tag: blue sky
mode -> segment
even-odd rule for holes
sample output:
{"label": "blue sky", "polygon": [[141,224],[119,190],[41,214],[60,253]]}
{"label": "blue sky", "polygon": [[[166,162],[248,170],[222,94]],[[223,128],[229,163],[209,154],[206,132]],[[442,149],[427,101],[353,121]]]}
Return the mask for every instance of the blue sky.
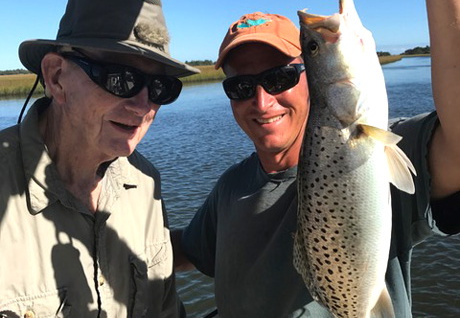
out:
{"label": "blue sky", "polygon": [[[298,25],[297,10],[308,8],[309,13],[329,15],[338,11],[338,0],[235,0],[231,1],[209,0],[163,0],[164,11],[171,38],[170,50],[173,57],[183,61],[200,60],[208,59],[215,61],[220,43],[230,24],[246,13],[258,11],[285,15]],[[355,0],[356,7],[363,23],[373,34],[376,41],[378,51],[387,51],[393,54],[397,54],[414,47],[429,45],[428,31],[425,4],[424,0],[388,0],[384,1],[362,0]],[[22,40],[33,39],[55,39],[60,19],[64,12],[67,1],[63,0],[43,0],[39,1],[23,0],[5,1],[1,3],[0,24],[2,42],[0,53],[0,70],[23,68],[17,56],[17,49]]]}

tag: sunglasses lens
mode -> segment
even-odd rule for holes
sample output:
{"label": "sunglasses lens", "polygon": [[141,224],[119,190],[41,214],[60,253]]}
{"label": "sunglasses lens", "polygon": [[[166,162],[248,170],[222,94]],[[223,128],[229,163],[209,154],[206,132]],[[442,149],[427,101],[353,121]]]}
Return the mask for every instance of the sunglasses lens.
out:
{"label": "sunglasses lens", "polygon": [[223,81],[224,90],[229,99],[234,100],[243,100],[248,99],[254,96],[255,92],[256,83],[254,81],[251,76],[236,76],[227,79]]}
{"label": "sunglasses lens", "polygon": [[182,82],[177,78],[170,76],[152,76],[151,81],[149,85],[149,97],[150,101],[156,104],[163,105],[171,103],[175,101],[178,97],[181,91],[182,87]]}
{"label": "sunglasses lens", "polygon": [[281,67],[273,70],[267,73],[262,77],[261,84],[264,88],[269,94],[277,94],[289,89],[296,85],[298,82],[299,77],[297,72],[295,68],[291,66],[284,66],[286,67]]}
{"label": "sunglasses lens", "polygon": [[117,96],[127,98],[134,96],[140,92],[144,86],[145,81],[143,76],[137,72],[132,70],[121,67],[119,69],[115,69],[115,67],[106,67],[104,76],[99,77],[103,85],[103,88],[109,92]]}

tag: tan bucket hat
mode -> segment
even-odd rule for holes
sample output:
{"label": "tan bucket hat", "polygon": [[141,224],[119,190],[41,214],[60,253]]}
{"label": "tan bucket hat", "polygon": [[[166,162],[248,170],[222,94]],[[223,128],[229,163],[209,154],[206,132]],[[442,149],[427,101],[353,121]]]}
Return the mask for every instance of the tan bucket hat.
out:
{"label": "tan bucket hat", "polygon": [[54,51],[60,46],[84,49],[96,49],[105,51],[138,55],[161,63],[165,65],[166,74],[179,77],[195,74],[201,71],[171,57],[169,51],[169,37],[162,9],[161,0],[69,0],[64,14],[61,20],[56,40],[44,40],[40,39],[24,41],[19,48],[19,56],[22,63],[26,68],[36,74],[40,71],[42,57],[49,52]]}

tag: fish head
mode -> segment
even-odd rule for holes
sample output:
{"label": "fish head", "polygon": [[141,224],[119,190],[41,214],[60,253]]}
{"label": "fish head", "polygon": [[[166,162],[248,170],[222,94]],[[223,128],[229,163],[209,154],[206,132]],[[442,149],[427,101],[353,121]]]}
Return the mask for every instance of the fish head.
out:
{"label": "fish head", "polygon": [[[377,56],[375,42],[371,33],[362,24],[352,0],[340,0],[340,6],[339,13],[327,16],[312,14],[308,13],[306,9],[298,12],[300,23],[302,52],[309,83],[310,94],[313,102],[316,97],[320,106],[330,108],[330,112],[336,116],[337,120],[345,126],[357,121],[361,116],[368,113],[370,103],[362,102],[373,94],[382,95],[381,88],[384,83],[383,75]],[[382,100],[386,100],[386,91],[384,96]],[[343,101],[346,95],[346,102]]]}

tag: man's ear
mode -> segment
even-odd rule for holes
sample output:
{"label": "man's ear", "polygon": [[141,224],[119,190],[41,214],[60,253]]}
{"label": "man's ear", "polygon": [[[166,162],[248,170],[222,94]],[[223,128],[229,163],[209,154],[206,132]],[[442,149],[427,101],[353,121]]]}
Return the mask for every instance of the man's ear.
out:
{"label": "man's ear", "polygon": [[46,54],[43,58],[41,64],[41,69],[43,82],[45,89],[45,95],[59,103],[65,102],[65,91],[61,81],[62,70],[63,70],[64,57],[54,52]]}

